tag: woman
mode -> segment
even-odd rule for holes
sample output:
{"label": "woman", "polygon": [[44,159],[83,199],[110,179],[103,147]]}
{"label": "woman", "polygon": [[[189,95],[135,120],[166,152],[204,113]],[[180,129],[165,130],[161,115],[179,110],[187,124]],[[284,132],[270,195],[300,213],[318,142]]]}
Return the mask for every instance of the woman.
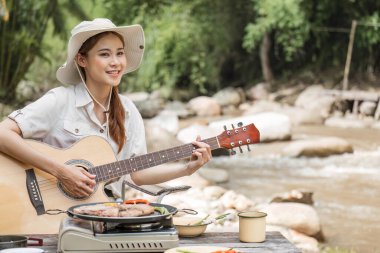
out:
{"label": "woman", "polygon": [[[89,173],[85,169],[55,162],[53,158],[44,156],[27,145],[24,139],[35,139],[60,148],[66,148],[85,136],[92,135],[102,136],[110,143],[118,159],[125,159],[131,156],[146,153],[145,132],[141,116],[132,102],[125,97],[118,94],[118,86],[123,74],[136,70],[139,66],[143,55],[144,47],[144,35],[141,26],[137,25],[117,27],[108,19],[97,19],[82,22],[72,30],[68,46],[68,55],[66,63],[57,70],[57,79],[64,84],[71,84],[71,86],[52,89],[40,99],[20,110],[13,112],[0,125],[0,151],[51,174],[76,196],[81,197],[89,196],[92,192],[95,185],[95,176]],[[200,141],[199,136],[193,144],[198,147],[193,153],[192,158],[184,169],[162,167],[158,169],[154,168],[138,171],[130,175],[136,185],[161,183],[181,176],[190,175],[211,159],[211,151],[208,145]],[[120,194],[120,188],[114,185],[112,189]]]}

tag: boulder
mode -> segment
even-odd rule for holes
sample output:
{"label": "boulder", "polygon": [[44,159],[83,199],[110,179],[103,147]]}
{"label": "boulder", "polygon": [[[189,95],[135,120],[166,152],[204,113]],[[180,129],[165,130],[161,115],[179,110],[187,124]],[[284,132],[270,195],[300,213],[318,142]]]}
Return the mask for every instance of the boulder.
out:
{"label": "boulder", "polygon": [[201,176],[207,180],[212,182],[213,183],[224,183],[228,181],[229,177],[228,172],[224,170],[220,169],[210,168],[202,168],[199,170],[198,171],[200,175]]}
{"label": "boulder", "polygon": [[203,190],[204,195],[206,199],[211,200],[216,200],[220,198],[227,190],[225,188],[218,186],[213,185],[211,186],[205,187]]}
{"label": "boulder", "polygon": [[371,126],[374,121],[373,120],[373,119],[364,120],[352,117],[334,117],[336,116],[326,119],[324,124],[327,126],[345,128],[365,128]]}
{"label": "boulder", "polygon": [[352,153],[353,149],[352,145],[345,140],[340,138],[334,137],[326,137],[324,138],[315,139],[309,140],[300,140],[292,142],[284,147],[283,152],[284,155],[292,157],[298,157],[302,156],[311,157],[326,157],[332,155],[347,153]]}
{"label": "boulder", "polygon": [[222,129],[217,130],[209,127],[205,125],[198,124],[194,124],[182,129],[177,133],[177,139],[183,143],[190,143],[196,140],[196,137],[199,135],[203,139],[214,137],[220,134],[222,130]]}
{"label": "boulder", "polygon": [[168,130],[156,125],[154,127],[150,127],[148,123],[146,129],[145,127],[146,136],[147,148],[149,152],[152,152],[166,149],[179,146],[183,144],[183,143],[178,140],[173,133],[169,132]]}
{"label": "boulder", "polygon": [[299,232],[310,236],[317,235],[321,230],[320,220],[316,211],[312,206],[304,204],[298,203],[270,203],[260,210],[268,214],[266,221],[267,221],[267,224],[274,225],[283,226],[294,230]]}
{"label": "boulder", "polygon": [[201,116],[219,116],[221,113],[221,108],[217,101],[214,99],[210,97],[205,96],[201,96],[191,99],[188,103],[188,108],[190,108],[190,110],[194,111],[196,115]]}
{"label": "boulder", "polygon": [[252,103],[254,104],[242,106],[244,110],[243,115],[252,115],[261,113],[266,112],[281,112],[282,108],[282,106],[281,104],[277,102],[264,100],[259,100],[261,101],[256,101]]}
{"label": "boulder", "polygon": [[324,88],[320,85],[314,85],[307,88],[300,94],[295,102],[295,106],[302,108],[315,113],[324,118],[329,116],[332,108],[336,100],[334,96],[328,94]]}
{"label": "boulder", "polygon": [[359,108],[359,112],[364,115],[369,116],[370,116],[374,115],[377,105],[377,103],[370,101],[364,101],[360,104]]}
{"label": "boulder", "polygon": [[164,129],[174,135],[178,133],[179,127],[179,122],[177,114],[175,112],[167,110],[162,110],[158,115],[151,119],[146,121],[148,127],[159,127]]}
{"label": "boulder", "polygon": [[164,101],[163,103],[162,99],[147,99],[149,100],[136,101],[134,102],[142,117],[145,118],[151,118],[159,114],[159,113],[162,109],[164,105]]}
{"label": "boulder", "polygon": [[285,106],[282,111],[284,113],[289,117],[293,126],[302,125],[309,125],[313,124],[317,125],[322,124],[324,123],[324,119],[319,112],[315,110],[313,111],[306,109],[297,107]]}
{"label": "boulder", "polygon": [[292,191],[276,195],[277,196],[272,197],[272,200],[269,202],[290,202],[301,203],[311,205],[313,205],[314,201],[313,200],[313,192],[306,190],[292,190]]}
{"label": "boulder", "polygon": [[244,92],[241,88],[237,88],[229,87],[219,91],[212,96],[219,105],[223,107],[226,106],[237,106],[245,100],[245,96]]}
{"label": "boulder", "polygon": [[251,100],[265,100],[268,98],[269,94],[269,84],[265,83],[259,83],[257,84],[246,91],[246,96]]}
{"label": "boulder", "polygon": [[183,103],[179,101],[173,101],[171,102],[167,102],[165,106],[165,110],[168,111],[170,111],[176,114],[180,119],[184,119],[189,117],[195,115],[195,112],[192,111],[187,108],[186,104]]}

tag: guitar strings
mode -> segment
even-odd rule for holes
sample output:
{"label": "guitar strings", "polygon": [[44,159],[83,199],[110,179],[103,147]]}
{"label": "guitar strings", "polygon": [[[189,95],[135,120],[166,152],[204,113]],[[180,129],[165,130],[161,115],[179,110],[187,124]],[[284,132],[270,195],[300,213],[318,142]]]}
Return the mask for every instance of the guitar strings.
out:
{"label": "guitar strings", "polygon": [[[58,181],[57,179],[52,177],[53,178],[47,178],[38,180],[38,184],[41,191],[49,191],[57,188],[56,186]],[[186,144],[179,147],[183,153],[192,155],[191,154],[195,147],[191,144]],[[160,159],[162,158],[159,156],[154,157],[153,153],[159,153],[160,151],[156,152],[151,153],[153,160],[154,167],[155,166],[161,164],[166,160],[169,158],[164,159]],[[213,137],[208,139],[203,140],[203,141],[208,143],[211,147],[217,147],[218,143],[217,138]],[[139,170],[145,167],[143,163],[143,161],[134,159],[137,169]],[[112,180],[112,177],[116,178],[121,176],[119,171],[109,170],[113,172],[107,174],[112,176],[108,178]],[[173,151],[177,149],[178,148],[170,148],[172,149],[165,150],[166,154],[171,151]],[[104,168],[105,168],[106,164],[102,166],[97,166],[89,169]],[[97,179],[97,181],[100,181],[104,178],[100,175]],[[181,156],[177,157],[177,156],[174,152],[174,158],[176,158],[181,159],[182,157]],[[146,165],[151,166],[151,164],[149,161]],[[141,165],[138,165],[137,161],[139,161]],[[126,163],[126,160],[122,161],[122,162]],[[131,162],[129,162],[129,165],[131,165]],[[161,161],[156,161],[158,159]],[[170,153],[169,156],[170,158]],[[130,173],[132,172],[131,170]]]}

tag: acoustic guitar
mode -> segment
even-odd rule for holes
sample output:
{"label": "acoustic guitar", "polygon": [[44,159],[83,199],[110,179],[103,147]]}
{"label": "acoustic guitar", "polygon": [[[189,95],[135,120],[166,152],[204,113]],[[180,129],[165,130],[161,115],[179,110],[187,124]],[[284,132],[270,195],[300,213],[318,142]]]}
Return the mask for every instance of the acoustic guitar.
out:
{"label": "acoustic guitar", "polygon": [[[117,161],[110,145],[105,139],[95,136],[90,136],[82,139],[67,149],[58,149],[37,141],[27,140],[28,144],[34,149],[46,155],[55,159],[59,162],[73,165],[84,168],[96,176],[96,186],[91,196],[84,198],[79,198],[70,193],[70,189],[65,189],[55,177],[39,169],[20,162],[0,152],[0,169],[1,173],[0,182],[0,234],[54,234],[58,232],[62,215],[47,215],[45,210],[54,209],[66,210],[71,206],[85,203],[109,201],[104,192],[104,183],[130,173],[185,158],[190,157],[195,148],[191,143],[168,149]],[[231,152],[235,152],[232,148],[239,148],[241,152],[241,146],[258,143],[260,134],[254,124],[243,126],[239,123],[239,127],[224,131],[218,136],[201,140],[210,145],[212,150],[220,148],[232,149]]]}

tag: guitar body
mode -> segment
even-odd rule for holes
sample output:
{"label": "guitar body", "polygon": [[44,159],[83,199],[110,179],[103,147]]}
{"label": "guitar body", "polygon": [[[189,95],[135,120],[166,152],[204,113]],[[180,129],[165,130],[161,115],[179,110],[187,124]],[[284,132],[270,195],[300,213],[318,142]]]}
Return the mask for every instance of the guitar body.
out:
{"label": "guitar body", "polygon": [[[60,209],[66,211],[69,207],[83,203],[109,201],[103,191],[104,183],[97,184],[97,189],[89,198],[78,200],[65,195],[58,186],[56,178],[49,174],[25,164],[21,163],[14,159],[4,154],[0,153],[0,170],[1,174],[0,181],[0,234],[56,234],[59,230],[60,221],[68,214],[51,215],[45,214],[41,215],[37,215],[36,210],[30,200],[26,185],[26,170],[33,169],[37,180],[45,208],[45,210],[52,209]],[[36,150],[63,163],[68,163],[81,165],[89,163],[95,166],[110,163],[116,161],[115,156],[111,147],[106,140],[100,137],[90,136],[81,140],[68,149],[58,149],[36,141],[27,141]]]}

